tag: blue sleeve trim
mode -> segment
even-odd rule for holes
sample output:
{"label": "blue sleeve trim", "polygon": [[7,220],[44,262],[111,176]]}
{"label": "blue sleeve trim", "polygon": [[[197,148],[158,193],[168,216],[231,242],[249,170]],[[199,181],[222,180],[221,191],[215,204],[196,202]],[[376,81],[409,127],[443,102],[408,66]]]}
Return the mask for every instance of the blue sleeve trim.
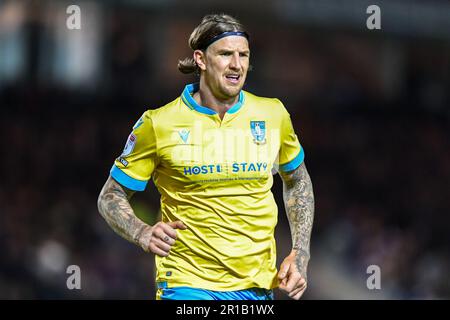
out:
{"label": "blue sleeve trim", "polygon": [[284,172],[286,172],[294,170],[298,168],[304,160],[305,155],[304,152],[303,148],[301,146],[301,149],[299,153],[294,159],[287,163],[282,165],[280,165],[280,170]]}
{"label": "blue sleeve trim", "polygon": [[120,169],[115,165],[113,165],[111,169],[110,174],[114,179],[122,185],[131,190],[136,191],[141,191],[145,190],[148,181],[143,181],[135,179],[131,177],[126,174]]}

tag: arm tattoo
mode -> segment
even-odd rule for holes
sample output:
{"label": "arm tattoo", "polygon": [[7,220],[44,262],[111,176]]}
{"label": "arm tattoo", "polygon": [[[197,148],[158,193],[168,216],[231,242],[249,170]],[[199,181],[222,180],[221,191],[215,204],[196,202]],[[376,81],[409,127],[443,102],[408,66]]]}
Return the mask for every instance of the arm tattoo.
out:
{"label": "arm tattoo", "polygon": [[138,218],[131,207],[129,201],[134,192],[124,188],[112,178],[109,177],[104,186],[98,198],[98,207],[99,211],[103,217],[115,232],[124,238],[131,242],[138,244],[142,233],[150,227]]}
{"label": "arm tattoo", "polygon": [[292,172],[286,173],[281,173],[283,180],[283,196],[292,237],[293,245],[293,250],[296,250],[296,263],[298,270],[305,279],[307,279],[306,271],[310,256],[310,238],[313,224],[314,212],[314,197],[312,183],[304,162],[297,169]]}

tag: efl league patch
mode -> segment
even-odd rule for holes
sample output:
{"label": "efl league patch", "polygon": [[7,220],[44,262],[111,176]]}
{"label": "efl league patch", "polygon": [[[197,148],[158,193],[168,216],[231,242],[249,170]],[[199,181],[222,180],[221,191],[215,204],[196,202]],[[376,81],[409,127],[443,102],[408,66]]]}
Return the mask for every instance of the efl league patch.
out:
{"label": "efl league patch", "polygon": [[122,155],[121,153],[121,157],[125,157],[132,153],[133,150],[135,146],[137,139],[137,138],[132,132],[129,136],[125,146]]}
{"label": "efl league patch", "polygon": [[119,161],[125,166],[123,167],[127,167],[128,165],[128,161],[127,161],[121,157],[119,157]]}
{"label": "efl league patch", "polygon": [[254,139],[253,141],[257,144],[264,144],[266,143],[266,139],[265,134],[266,136],[266,130],[265,121],[250,121],[251,132]]}

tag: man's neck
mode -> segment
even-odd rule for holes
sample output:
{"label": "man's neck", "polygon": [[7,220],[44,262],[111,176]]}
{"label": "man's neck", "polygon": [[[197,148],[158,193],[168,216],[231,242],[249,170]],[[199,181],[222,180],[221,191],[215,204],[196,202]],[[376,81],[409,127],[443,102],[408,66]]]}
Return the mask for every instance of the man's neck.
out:
{"label": "man's neck", "polygon": [[214,95],[211,91],[208,86],[202,86],[200,83],[200,87],[199,91],[195,92],[193,96],[194,99],[199,105],[207,107],[217,112],[220,116],[220,118],[223,118],[224,114],[234,105],[238,102],[239,96],[234,97],[229,99],[220,99],[214,96]]}

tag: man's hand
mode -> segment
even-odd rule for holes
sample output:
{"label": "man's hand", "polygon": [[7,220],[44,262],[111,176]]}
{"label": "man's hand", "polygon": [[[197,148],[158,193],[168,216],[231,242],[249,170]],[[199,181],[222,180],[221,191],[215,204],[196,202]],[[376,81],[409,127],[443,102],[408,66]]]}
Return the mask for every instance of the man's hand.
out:
{"label": "man's hand", "polygon": [[302,296],[307,287],[306,264],[303,271],[299,272],[297,264],[298,260],[302,258],[297,257],[297,250],[293,250],[289,256],[285,258],[280,267],[278,278],[280,282],[279,289],[289,295],[292,299],[299,300]]}
{"label": "man's hand", "polygon": [[139,239],[139,243],[142,248],[147,252],[151,252],[158,255],[162,257],[168,256],[172,246],[173,246],[177,237],[176,229],[186,230],[186,227],[182,221],[175,221],[166,223],[162,222],[158,222],[153,226],[148,226],[142,233]]}

